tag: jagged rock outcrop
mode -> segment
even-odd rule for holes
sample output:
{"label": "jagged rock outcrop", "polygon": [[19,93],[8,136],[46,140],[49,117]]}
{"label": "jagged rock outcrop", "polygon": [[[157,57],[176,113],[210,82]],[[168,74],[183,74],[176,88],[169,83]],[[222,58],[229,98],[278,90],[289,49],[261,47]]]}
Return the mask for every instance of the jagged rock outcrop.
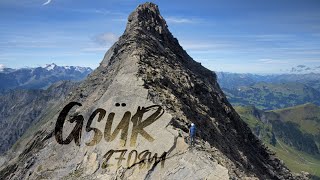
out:
{"label": "jagged rock outcrop", "polygon": [[[156,5],[151,3],[146,3],[139,6],[129,17],[125,32],[113,46],[109,49],[100,65],[73,93],[60,108],[53,110],[42,119],[42,125],[34,128],[33,134],[21,140],[17,148],[16,153],[8,154],[6,163],[1,167],[0,178],[17,179],[25,178],[36,179],[46,178],[51,179],[247,179],[291,179],[295,178],[285,166],[267,150],[261,142],[257,139],[228,102],[217,83],[215,74],[202,66],[191,58],[182,48],[170,32]],[[188,126],[192,121],[197,127],[196,147],[188,149]],[[64,117],[63,108],[68,113],[66,121],[62,121],[63,129],[61,134],[59,123]],[[71,107],[69,113],[64,107]]]}

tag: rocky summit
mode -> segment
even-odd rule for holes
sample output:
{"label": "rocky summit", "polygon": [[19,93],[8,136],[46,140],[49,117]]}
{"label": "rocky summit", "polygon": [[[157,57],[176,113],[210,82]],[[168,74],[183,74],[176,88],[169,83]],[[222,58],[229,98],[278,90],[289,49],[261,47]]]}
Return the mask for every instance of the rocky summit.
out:
{"label": "rocky summit", "polygon": [[[257,139],[228,102],[217,82],[215,73],[205,68],[199,63],[193,60],[179,44],[178,40],[171,34],[164,19],[160,14],[158,7],[152,3],[146,3],[139,6],[130,14],[125,32],[113,46],[106,53],[103,60],[98,68],[92,72],[82,84],[70,93],[61,106],[53,108],[42,116],[38,124],[30,129],[28,133],[1,159],[0,179],[296,179],[304,177],[295,176]],[[194,147],[189,147],[189,139],[188,130],[191,123],[196,125],[196,138]]]}

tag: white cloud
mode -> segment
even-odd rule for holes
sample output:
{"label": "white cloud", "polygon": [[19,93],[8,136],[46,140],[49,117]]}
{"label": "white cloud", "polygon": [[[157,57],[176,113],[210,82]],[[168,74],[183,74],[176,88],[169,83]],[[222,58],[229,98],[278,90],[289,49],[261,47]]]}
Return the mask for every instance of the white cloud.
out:
{"label": "white cloud", "polygon": [[116,19],[112,19],[112,21],[119,22],[127,22],[127,18],[114,18]]}
{"label": "white cloud", "polygon": [[51,3],[52,0],[47,0],[46,2],[41,5],[45,6]]}
{"label": "white cloud", "polygon": [[263,34],[259,35],[248,35],[247,37],[255,39],[257,41],[270,41],[270,42],[274,41],[278,42],[279,41],[291,41],[295,40],[296,36],[288,34]]}
{"label": "white cloud", "polygon": [[195,23],[199,22],[199,19],[182,18],[179,17],[169,17],[165,18],[166,22],[174,24],[182,24],[182,23],[186,24]]}
{"label": "white cloud", "polygon": [[86,48],[82,49],[82,51],[87,52],[105,52],[110,48],[108,47],[89,47],[91,48]]}
{"label": "white cloud", "polygon": [[232,44],[227,42],[212,42],[194,41],[180,41],[181,46],[185,49],[188,50],[199,50],[204,51],[220,49],[231,48],[232,46]]}
{"label": "white cloud", "polygon": [[261,63],[269,64],[274,62],[274,60],[272,59],[259,59],[258,62]]}
{"label": "white cloud", "polygon": [[94,41],[99,44],[104,45],[113,43],[118,40],[118,36],[113,33],[108,32],[106,33],[100,34],[94,37]]}
{"label": "white cloud", "polygon": [[258,62],[264,64],[288,64],[289,62],[285,60],[278,60],[266,58],[264,59],[259,59]]}
{"label": "white cloud", "polygon": [[77,13],[95,14],[108,15],[119,15],[120,13],[109,11],[111,10],[101,9],[79,9],[69,8],[71,9],[67,8],[62,8],[65,10]]}

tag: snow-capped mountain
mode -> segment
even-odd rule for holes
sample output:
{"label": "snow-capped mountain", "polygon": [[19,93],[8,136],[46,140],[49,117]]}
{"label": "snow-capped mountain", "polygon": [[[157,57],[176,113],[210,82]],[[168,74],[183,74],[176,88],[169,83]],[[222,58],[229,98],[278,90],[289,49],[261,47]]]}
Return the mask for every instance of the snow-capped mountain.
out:
{"label": "snow-capped mountain", "polygon": [[49,71],[60,70],[60,71],[63,70],[67,71],[67,70],[82,72],[80,73],[91,72],[92,70],[92,69],[88,67],[72,66],[59,66],[54,63],[50,63],[52,64],[47,64],[44,66],[41,67]]}
{"label": "snow-capped mountain", "polygon": [[17,89],[15,88],[22,89],[44,89],[54,83],[58,81],[65,80],[72,80],[77,81],[81,80],[91,73],[92,69],[88,67],[70,66],[59,66],[53,63],[41,67],[13,69],[4,67],[5,66],[0,66],[0,90]]}

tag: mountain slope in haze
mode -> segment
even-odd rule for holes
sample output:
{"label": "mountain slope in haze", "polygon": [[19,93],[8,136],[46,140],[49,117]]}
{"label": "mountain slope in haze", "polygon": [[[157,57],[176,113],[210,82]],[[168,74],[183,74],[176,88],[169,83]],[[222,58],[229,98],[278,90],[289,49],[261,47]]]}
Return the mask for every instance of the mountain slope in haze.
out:
{"label": "mountain slope in haze", "polygon": [[64,80],[71,80],[78,81],[84,79],[88,74],[92,72],[92,69],[87,67],[71,66],[58,66],[53,63],[52,64],[48,64],[44,67],[28,68],[14,69],[6,68],[0,71],[0,91],[5,91],[11,89],[43,89],[47,88],[52,84],[59,81]]}
{"label": "mountain slope in haze", "polygon": [[320,92],[308,86],[301,83],[265,83],[261,82],[250,86],[242,86],[237,89],[224,89],[224,91],[227,95],[229,100],[232,104],[236,106],[240,105],[243,106],[250,105],[254,105],[259,108],[265,110],[269,110],[282,108],[289,107],[306,103],[310,102],[315,104],[320,105]]}
{"label": "mountain slope in haze", "polygon": [[295,82],[302,83],[319,91],[320,91],[320,73],[309,73],[307,74],[284,74],[276,76],[275,77],[273,81],[276,82]]}
{"label": "mountain slope in haze", "polygon": [[[300,178],[291,173],[252,133],[250,129],[240,118],[226,99],[217,82],[215,74],[192,59],[182,48],[170,32],[156,5],[152,3],[146,3],[138,6],[136,10],[130,14],[125,32],[113,46],[106,53],[99,67],[93,72],[87,78],[60,107],[53,108],[49,113],[41,118],[38,126],[29,129],[28,135],[19,140],[19,144],[8,153],[0,170],[0,178],[20,179],[24,178],[37,179],[90,179],[242,179],[249,178],[272,179],[287,179]],[[188,150],[188,126],[191,122],[197,126],[196,143],[194,148]]]}
{"label": "mountain slope in haze", "polygon": [[320,74],[313,73],[305,74],[280,74],[266,75],[246,74],[232,73],[218,72],[218,81],[221,86],[223,91],[227,94],[228,99],[234,106],[248,106],[253,105],[264,110],[270,110],[294,106],[307,103],[313,103],[320,105],[319,95],[320,97]]}
{"label": "mountain slope in haze", "polygon": [[0,95],[0,140],[1,141],[0,148],[0,154],[4,153],[7,150],[14,144],[17,140],[29,127],[38,122],[40,117],[45,114],[53,107],[59,105],[60,102],[63,101],[70,91],[75,87],[77,83],[69,81],[63,82],[58,82],[52,85],[46,90],[11,90],[3,95]]}
{"label": "mountain slope in haze", "polygon": [[234,89],[238,89],[239,87],[246,86],[250,86],[255,84],[259,82],[271,82],[273,78],[273,76],[266,76],[253,74],[247,73],[240,73],[220,72],[216,72],[217,76],[217,79],[219,84],[222,89],[230,89],[230,90]]}
{"label": "mountain slope in haze", "polygon": [[277,156],[284,161],[287,166],[292,170],[296,172],[302,171],[306,171],[320,178],[320,155],[319,151],[320,147],[319,141],[320,129],[320,123],[318,119],[320,111],[320,107],[313,104],[306,104],[288,108],[269,111],[262,111],[252,106],[246,107],[235,107],[236,111],[239,113],[243,120],[245,120],[256,135],[268,145],[268,147],[275,151]]}
{"label": "mountain slope in haze", "polygon": [[285,83],[293,83],[291,82],[301,83],[313,88],[319,91],[320,89],[320,73],[295,74],[277,74],[265,75],[245,73],[237,73],[221,72],[217,72],[218,82],[223,89],[237,89],[242,86],[251,86],[257,83],[263,82],[266,83],[278,83],[276,84]]}

